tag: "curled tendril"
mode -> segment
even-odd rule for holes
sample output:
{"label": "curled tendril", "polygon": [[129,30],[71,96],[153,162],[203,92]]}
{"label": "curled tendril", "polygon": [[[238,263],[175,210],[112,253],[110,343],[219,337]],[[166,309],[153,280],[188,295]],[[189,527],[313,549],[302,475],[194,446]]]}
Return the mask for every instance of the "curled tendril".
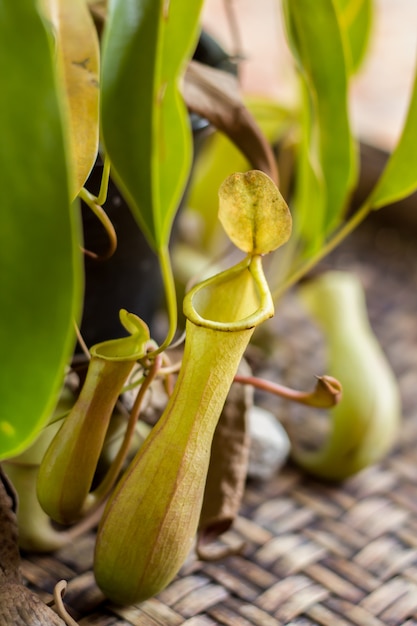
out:
{"label": "curled tendril", "polygon": [[107,198],[109,178],[110,174],[110,163],[109,158],[105,157],[101,182],[98,196],[95,196],[86,189],[82,188],[79,193],[79,198],[85,203],[98,219],[104,228],[107,234],[109,242],[107,250],[103,255],[83,248],[84,253],[91,258],[102,261],[106,260],[112,256],[116,250],[117,246],[117,236],[113,224],[102,207]]}
{"label": "curled tendril", "polygon": [[77,622],[73,619],[67,611],[64,605],[63,600],[67,587],[67,583],[65,580],[61,580],[55,585],[53,595],[54,599],[55,609],[59,616],[64,621],[67,626],[79,626]]}
{"label": "curled tendril", "polygon": [[103,255],[83,248],[84,253],[91,258],[102,261],[110,258],[116,250],[117,246],[117,236],[113,224],[101,205],[97,204],[97,198],[94,196],[84,188],[80,191],[79,196],[99,220],[106,232],[109,241],[107,250]]}

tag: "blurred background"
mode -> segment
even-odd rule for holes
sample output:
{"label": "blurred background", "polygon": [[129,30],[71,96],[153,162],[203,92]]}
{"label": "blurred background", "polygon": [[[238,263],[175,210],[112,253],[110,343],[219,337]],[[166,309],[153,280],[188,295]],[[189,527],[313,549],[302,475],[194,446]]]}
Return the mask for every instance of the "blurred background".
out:
{"label": "blurred background", "polygon": [[[369,54],[352,86],[351,99],[352,119],[359,139],[376,147],[389,151],[396,141],[402,126],[412,82],[412,76],[417,54],[417,0],[375,0],[375,15],[369,45]],[[203,15],[205,28],[232,54],[241,53],[244,57],[241,67],[241,89],[248,94],[275,96],[281,102],[290,103],[294,97],[293,73],[291,69],[291,59],[287,49],[282,27],[281,3],[276,0],[206,0]]]}

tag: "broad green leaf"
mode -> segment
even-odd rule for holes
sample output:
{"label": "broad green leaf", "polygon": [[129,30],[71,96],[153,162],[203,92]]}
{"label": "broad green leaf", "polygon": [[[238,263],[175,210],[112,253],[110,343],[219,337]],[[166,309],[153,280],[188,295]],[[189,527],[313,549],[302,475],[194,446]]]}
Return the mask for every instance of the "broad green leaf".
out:
{"label": "broad green leaf", "polygon": [[58,61],[66,97],[67,112],[69,120],[69,139],[71,150],[73,177],[73,198],[77,195],[84,184],[95,162],[98,150],[99,127],[99,44],[96,29],[90,13],[84,0],[42,0],[45,16],[52,25]]}
{"label": "broad green leaf", "polygon": [[102,68],[102,128],[103,142],[112,164],[114,176],[130,204],[131,209],[151,244],[157,249],[165,247],[168,241],[173,218],[180,201],[190,169],[192,148],[188,115],[179,90],[179,81],[196,40],[198,21],[202,0],[114,0],[109,1],[108,20],[104,34]]}
{"label": "broad green leaf", "polygon": [[297,147],[296,178],[293,201],[295,222],[294,235],[298,240],[302,240],[303,244],[299,251],[303,256],[309,255],[323,243],[324,233],[322,228],[326,203],[326,191],[321,168],[317,158],[317,154],[314,148],[312,120],[310,101],[310,96],[304,80],[301,84],[301,100],[302,104],[300,114],[300,135]]}
{"label": "broad green leaf", "polygon": [[372,208],[377,209],[397,201],[411,194],[417,187],[417,150],[416,146],[417,140],[417,65],[416,70],[413,87],[408,108],[408,111],[400,138],[370,198],[367,202]]}
{"label": "broad green leaf", "polygon": [[0,241],[0,341],[2,360],[0,383],[0,459],[21,452],[35,437],[48,418],[56,401],[64,370],[74,344],[73,318],[80,305],[80,260],[75,242],[77,230],[75,207],[71,207],[66,153],[60,103],[57,94],[51,40],[32,0],[19,0],[19,2],[0,2],[0,184],[2,191]]}
{"label": "broad green leaf", "polygon": [[298,62],[301,76],[306,83],[310,96],[309,106],[313,109],[313,127],[311,151],[316,150],[316,157],[321,169],[325,190],[325,210],[319,231],[309,233],[312,239],[321,238],[338,225],[346,205],[348,195],[356,179],[357,169],[356,156],[349,123],[347,102],[348,77],[343,38],[333,0],[322,0],[314,5],[312,10],[311,0],[283,0],[288,36],[294,55]]}
{"label": "broad green leaf", "polygon": [[373,4],[372,0],[334,0],[336,9],[338,13],[340,26],[345,38],[346,49],[350,72],[354,73],[358,70],[366,52],[368,42],[372,23],[373,13]]}

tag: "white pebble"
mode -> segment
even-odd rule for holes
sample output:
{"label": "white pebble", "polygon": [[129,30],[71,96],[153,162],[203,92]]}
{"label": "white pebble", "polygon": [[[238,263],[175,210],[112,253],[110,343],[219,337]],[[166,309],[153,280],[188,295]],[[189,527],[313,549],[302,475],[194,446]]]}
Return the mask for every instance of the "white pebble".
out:
{"label": "white pebble", "polygon": [[258,406],[252,406],[248,412],[248,424],[251,441],[249,458],[248,477],[263,480],[267,480],[273,477],[286,461],[290,452],[290,441],[285,430],[272,413]]}

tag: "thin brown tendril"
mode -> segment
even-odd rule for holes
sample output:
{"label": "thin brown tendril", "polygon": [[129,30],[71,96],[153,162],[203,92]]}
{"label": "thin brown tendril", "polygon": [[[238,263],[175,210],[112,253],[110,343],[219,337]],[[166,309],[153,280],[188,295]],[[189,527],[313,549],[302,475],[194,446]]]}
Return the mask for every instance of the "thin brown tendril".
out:
{"label": "thin brown tendril", "polygon": [[306,392],[295,390],[286,386],[253,376],[236,375],[233,381],[243,384],[250,385],[256,388],[273,394],[294,402],[318,408],[331,408],[340,402],[342,395],[342,386],[338,380],[330,376],[325,375],[316,377],[317,382],[314,390]]}
{"label": "thin brown tendril", "polygon": [[89,361],[91,358],[90,352],[83,338],[79,327],[75,321],[74,322],[75,330],[78,342],[85,356]]}
{"label": "thin brown tendril", "polygon": [[166,376],[171,374],[176,373],[180,370],[182,362],[182,360],[181,359],[176,362],[162,367],[161,368],[158,373],[159,376]]}
{"label": "thin brown tendril", "polygon": [[163,353],[163,365],[158,372],[158,376],[163,378],[163,383],[165,392],[169,398],[172,395],[174,387],[174,379],[173,375],[179,371],[182,364],[182,359],[179,359],[176,363],[171,363],[169,356],[165,353]]}
{"label": "thin brown tendril", "polygon": [[55,585],[53,594],[54,598],[54,602],[56,606],[56,611],[58,614],[68,626],[79,626],[77,622],[70,616],[65,607],[62,600],[65,594],[67,586],[67,581],[61,580]]}

